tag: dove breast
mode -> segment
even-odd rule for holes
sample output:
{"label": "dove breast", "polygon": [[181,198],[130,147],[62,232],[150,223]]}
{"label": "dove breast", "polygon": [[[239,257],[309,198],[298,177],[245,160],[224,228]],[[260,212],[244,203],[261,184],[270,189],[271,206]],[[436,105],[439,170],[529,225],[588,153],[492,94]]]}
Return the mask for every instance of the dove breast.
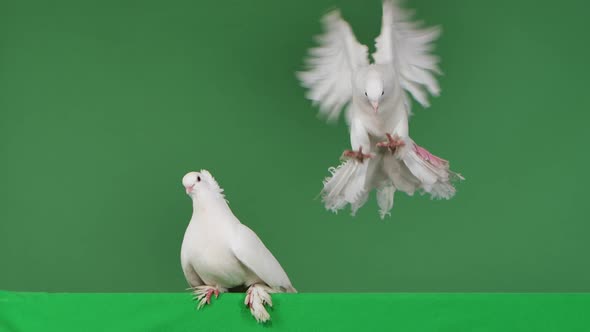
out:
{"label": "dove breast", "polygon": [[231,238],[226,235],[232,232],[235,225],[227,225],[219,224],[214,227],[208,227],[208,223],[190,223],[185,233],[181,251],[181,262],[184,270],[192,268],[200,278],[207,285],[215,285],[224,288],[232,288],[237,286],[253,284],[261,280],[239,261],[231,250],[231,246],[228,242]]}

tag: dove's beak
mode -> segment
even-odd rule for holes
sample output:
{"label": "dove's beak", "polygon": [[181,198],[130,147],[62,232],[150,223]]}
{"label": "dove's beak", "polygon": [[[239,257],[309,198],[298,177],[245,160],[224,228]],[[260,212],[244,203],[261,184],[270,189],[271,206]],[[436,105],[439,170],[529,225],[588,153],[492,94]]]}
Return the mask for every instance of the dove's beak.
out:
{"label": "dove's beak", "polygon": [[370,102],[375,113],[379,112],[378,111],[379,104],[378,102],[374,102],[372,101]]}
{"label": "dove's beak", "polygon": [[192,186],[185,186],[186,192],[188,194],[190,194],[192,191],[194,187],[194,185],[190,185]]}

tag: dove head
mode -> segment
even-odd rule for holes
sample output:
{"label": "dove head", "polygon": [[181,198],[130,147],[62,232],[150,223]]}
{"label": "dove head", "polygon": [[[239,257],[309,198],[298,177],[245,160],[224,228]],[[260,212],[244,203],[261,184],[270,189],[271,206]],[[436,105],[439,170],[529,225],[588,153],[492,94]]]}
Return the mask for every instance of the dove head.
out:
{"label": "dove head", "polygon": [[366,71],[359,76],[360,80],[357,83],[357,89],[363,93],[363,96],[361,97],[366,105],[376,113],[379,111],[379,105],[385,93],[385,83],[382,76],[381,72],[372,66],[370,66]]}
{"label": "dove head", "polygon": [[216,181],[210,173],[206,170],[202,170],[199,172],[190,172],[185,175],[182,180],[182,183],[185,188],[187,194],[192,198],[194,198],[199,195],[204,195],[212,197],[223,197],[223,189],[221,189]]}
{"label": "dove head", "polygon": [[364,86],[360,87],[364,90],[364,96],[368,105],[372,108],[375,113],[377,113],[379,109],[379,105],[384,95],[384,81],[380,72],[373,68],[369,68],[364,76]]}

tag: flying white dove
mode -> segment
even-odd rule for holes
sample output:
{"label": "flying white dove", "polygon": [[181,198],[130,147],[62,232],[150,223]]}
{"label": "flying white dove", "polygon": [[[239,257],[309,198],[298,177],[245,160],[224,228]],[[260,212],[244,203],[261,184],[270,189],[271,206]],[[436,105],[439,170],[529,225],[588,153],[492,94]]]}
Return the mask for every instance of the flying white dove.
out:
{"label": "flying white dove", "polygon": [[184,236],[181,251],[181,264],[186,279],[193,290],[195,297],[199,302],[198,308],[210,303],[210,299],[213,294],[217,297],[221,293],[240,287],[247,287],[245,303],[258,322],[266,322],[271,318],[264,305],[272,306],[270,293],[281,292],[296,292],[283,268],[254,232],[244,225],[234,216],[225,199],[223,191],[209,172],[203,169],[199,172],[190,172],[183,177],[182,182],[193,203],[193,214]]}
{"label": "flying white dove", "polygon": [[337,120],[342,110],[346,108],[346,119],[350,129],[351,150],[346,150],[342,155],[345,160],[339,167],[330,169],[332,176],[325,179],[322,197],[326,208],[335,212],[350,203],[353,215],[366,201],[370,192],[376,188],[381,218],[388,214],[393,206],[394,193],[399,190],[411,195],[417,191],[429,193],[434,198],[450,198],[456,193],[451,180],[464,178],[449,170],[449,162],[434,155],[418,145],[409,137],[408,118],[411,113],[409,94],[424,107],[428,107],[428,93],[438,95],[440,90],[436,78],[432,75],[439,72],[437,57],[431,54],[432,43],[440,34],[440,28],[420,28],[418,24],[411,21],[411,14],[401,9],[395,1],[385,0],[383,4],[383,14],[381,32],[376,39],[376,51],[372,56],[375,63],[369,64],[368,48],[357,41],[348,23],[342,19],[338,10],[325,15],[322,21],[326,32],[317,37],[318,47],[310,49],[305,71],[297,73],[302,85],[309,89],[306,96],[320,107],[320,114],[330,122]]}

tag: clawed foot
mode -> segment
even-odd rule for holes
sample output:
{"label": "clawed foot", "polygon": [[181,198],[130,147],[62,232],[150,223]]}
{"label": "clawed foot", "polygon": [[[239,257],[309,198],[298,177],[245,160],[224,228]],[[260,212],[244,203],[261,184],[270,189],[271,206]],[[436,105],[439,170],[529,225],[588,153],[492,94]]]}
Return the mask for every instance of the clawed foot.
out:
{"label": "clawed foot", "polygon": [[360,162],[362,163],[365,159],[368,159],[372,157],[372,155],[368,153],[366,154],[365,155],[362,151],[362,146],[361,148],[360,146],[358,151],[349,150],[345,150],[341,158],[351,159],[355,159]]}
{"label": "clawed foot", "polygon": [[215,295],[215,298],[218,298],[220,292],[218,288],[213,286],[198,286],[194,288],[193,289],[193,293],[194,297],[193,299],[197,300],[199,302],[198,305],[197,309],[201,309],[205,304],[210,304],[210,302],[212,295]]}
{"label": "clawed foot", "polygon": [[402,138],[401,138],[397,135],[392,135],[388,133],[386,134],[387,140],[388,141],[385,141],[377,143],[377,147],[387,148],[392,154],[396,151],[398,147],[402,147],[405,146],[405,143]]}

